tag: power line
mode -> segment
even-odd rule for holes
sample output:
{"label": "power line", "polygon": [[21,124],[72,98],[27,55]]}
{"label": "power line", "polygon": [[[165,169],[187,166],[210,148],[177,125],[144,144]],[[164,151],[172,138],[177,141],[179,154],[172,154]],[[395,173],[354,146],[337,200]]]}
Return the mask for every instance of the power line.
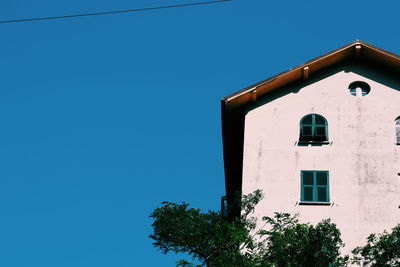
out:
{"label": "power line", "polygon": [[135,12],[154,10],[161,9],[174,8],[192,6],[204,5],[211,4],[215,4],[217,3],[233,1],[234,0],[217,0],[215,1],[211,1],[191,3],[174,5],[163,6],[143,8],[136,9],[118,10],[114,11],[96,12],[91,13],[77,14],[58,16],[43,17],[33,18],[26,18],[10,20],[0,20],[0,23],[4,24],[7,23],[28,22],[33,21],[48,20],[63,19],[80,17],[104,15],[126,13]]}

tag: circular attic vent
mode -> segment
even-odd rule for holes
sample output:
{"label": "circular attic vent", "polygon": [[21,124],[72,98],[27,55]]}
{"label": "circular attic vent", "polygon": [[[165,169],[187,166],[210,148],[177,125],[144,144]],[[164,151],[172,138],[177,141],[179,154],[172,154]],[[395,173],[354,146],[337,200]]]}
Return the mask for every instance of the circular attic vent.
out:
{"label": "circular attic vent", "polygon": [[366,83],[361,81],[355,81],[350,84],[348,88],[351,95],[356,96],[363,96],[367,95],[370,91],[371,90],[370,86]]}

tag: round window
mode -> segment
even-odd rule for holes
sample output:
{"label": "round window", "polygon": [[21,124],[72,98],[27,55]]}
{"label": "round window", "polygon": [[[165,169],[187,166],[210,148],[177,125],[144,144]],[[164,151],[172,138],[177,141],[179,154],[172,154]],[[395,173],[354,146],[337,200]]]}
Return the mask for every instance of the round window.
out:
{"label": "round window", "polygon": [[351,95],[356,96],[363,96],[367,95],[370,91],[370,87],[367,83],[360,81],[355,81],[350,84],[348,88]]}

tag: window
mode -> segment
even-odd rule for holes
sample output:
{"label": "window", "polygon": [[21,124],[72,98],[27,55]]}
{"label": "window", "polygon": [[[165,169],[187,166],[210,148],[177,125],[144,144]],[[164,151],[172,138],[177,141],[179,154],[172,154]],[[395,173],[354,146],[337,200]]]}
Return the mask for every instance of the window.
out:
{"label": "window", "polygon": [[221,199],[221,215],[225,218],[229,217],[228,216],[228,210],[227,197],[225,196],[224,195]]}
{"label": "window", "polygon": [[301,202],[317,202],[324,203],[329,202],[329,171],[301,171]]}
{"label": "window", "polygon": [[306,141],[308,142],[315,141],[319,142],[328,141],[328,125],[326,120],[323,116],[316,114],[309,114],[302,118],[300,122],[300,136],[299,140],[302,141]]}
{"label": "window", "polygon": [[398,117],[395,121],[396,137],[397,146],[398,145],[400,145],[400,117]]}
{"label": "window", "polygon": [[360,81],[355,81],[350,84],[348,88],[351,95],[356,96],[363,96],[367,95],[370,91],[370,87],[367,83]]}

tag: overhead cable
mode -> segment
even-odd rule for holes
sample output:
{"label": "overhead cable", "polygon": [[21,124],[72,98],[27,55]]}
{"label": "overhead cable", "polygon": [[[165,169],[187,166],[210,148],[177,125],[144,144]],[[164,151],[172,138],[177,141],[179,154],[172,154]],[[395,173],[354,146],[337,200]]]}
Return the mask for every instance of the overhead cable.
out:
{"label": "overhead cable", "polygon": [[81,17],[94,16],[106,15],[115,14],[135,12],[148,11],[153,10],[173,8],[192,6],[205,5],[232,1],[234,0],[214,0],[216,1],[211,1],[191,3],[172,5],[152,7],[133,9],[120,10],[100,12],[85,13],[81,14],[77,14],[57,16],[42,17],[30,18],[25,18],[9,20],[0,20],[0,24],[10,23],[25,22],[37,21],[46,20],[51,20],[64,19]]}

